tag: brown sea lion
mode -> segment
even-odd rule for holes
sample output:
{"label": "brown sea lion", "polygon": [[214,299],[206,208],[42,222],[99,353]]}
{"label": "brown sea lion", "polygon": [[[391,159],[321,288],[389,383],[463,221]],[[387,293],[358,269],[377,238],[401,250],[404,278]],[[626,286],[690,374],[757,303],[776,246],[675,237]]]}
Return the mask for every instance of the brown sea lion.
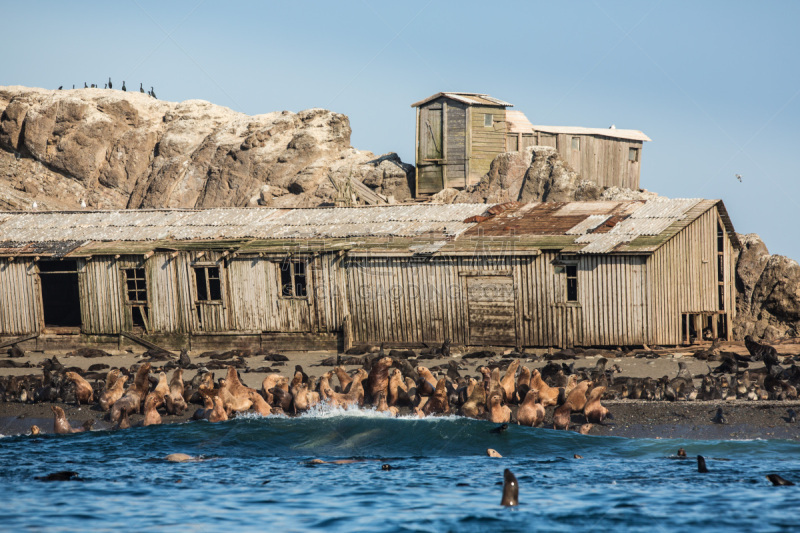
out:
{"label": "brown sea lion", "polygon": [[159,372],[158,377],[158,381],[152,393],[155,394],[158,401],[159,406],[164,403],[164,399],[170,392],[169,386],[165,372]]}
{"label": "brown sea lion", "polygon": [[376,411],[381,412],[387,412],[391,413],[394,417],[398,416],[399,412],[398,408],[394,406],[389,406],[386,399],[386,392],[380,391],[377,398],[376,405]]}
{"label": "brown sea lion", "polygon": [[32,425],[30,429],[30,435],[32,436],[39,435],[41,432],[40,428],[36,425]]}
{"label": "brown sea lion", "polygon": [[587,422],[598,423],[602,423],[609,414],[609,410],[601,404],[601,399],[606,390],[606,387],[594,387],[589,393],[586,403],[584,407],[584,412]]}
{"label": "brown sea lion", "polygon": [[535,427],[543,423],[545,415],[545,410],[543,405],[538,402],[538,391],[531,388],[526,395],[517,413],[517,420],[520,425]]}
{"label": "brown sea lion", "polygon": [[142,425],[144,426],[157,425],[161,424],[162,420],[160,415],[157,410],[157,407],[162,401],[159,394],[155,392],[151,392],[146,396],[144,404],[144,417]]}
{"label": "brown sea lion", "polygon": [[293,406],[295,414],[301,412],[308,410],[310,406],[309,397],[309,392],[307,383],[303,383],[301,378],[298,382],[298,377],[302,378],[302,375],[298,372],[295,373],[295,379],[292,381],[293,385],[289,387],[293,398]]}
{"label": "brown sea lion", "polygon": [[436,379],[427,367],[421,366],[417,366],[416,370],[420,377],[420,379],[417,385],[417,391],[418,395],[429,396],[433,395],[435,390],[437,381]]}
{"label": "brown sea lion", "polygon": [[210,422],[214,423],[217,422],[227,421],[228,417],[223,405],[222,400],[218,397],[213,397],[213,408],[209,411],[207,411],[205,418]]}
{"label": "brown sea lion", "polygon": [[134,383],[130,385],[121,398],[115,402],[111,408],[110,419],[115,422],[120,420],[121,414],[124,411],[129,414],[141,411],[141,405],[149,389],[149,375],[151,364],[147,362],[141,365],[137,371],[134,379]]}
{"label": "brown sea lion", "polygon": [[51,409],[54,414],[54,432],[57,434],[68,434],[88,431],[91,427],[93,421],[89,420],[80,428],[74,428],[70,425],[62,408],[51,404]]}
{"label": "brown sea lion", "polygon": [[121,398],[124,392],[124,387],[128,379],[127,375],[120,375],[112,383],[111,388],[107,388],[102,394],[97,402],[103,411],[108,411],[113,406],[115,402]]}
{"label": "brown sea lion", "polygon": [[515,386],[516,378],[516,373],[520,365],[520,360],[516,359],[509,365],[503,377],[500,381],[500,385],[503,390],[505,395],[504,397],[506,402],[511,402],[515,396],[516,384]]}
{"label": "brown sea lion", "polygon": [[273,396],[270,390],[278,385],[279,382],[284,378],[280,374],[272,373],[265,377],[262,383],[262,387],[261,392],[267,403],[273,404]]}
{"label": "brown sea lion", "polygon": [[461,407],[459,411],[459,415],[475,418],[480,418],[486,413],[486,391],[482,383],[478,383],[474,378],[470,378],[470,382],[473,386],[472,391],[467,400]]}
{"label": "brown sea lion", "polygon": [[335,407],[363,406],[364,402],[364,389],[362,383],[367,376],[367,372],[363,369],[359,369],[354,376],[347,393],[337,393],[328,389],[328,395],[331,405]]}
{"label": "brown sea lion", "polygon": [[75,396],[77,405],[80,405],[82,401],[86,405],[93,403],[93,390],[90,384],[81,376],[75,372],[66,372],[64,376],[75,384]]}
{"label": "brown sea lion", "polygon": [[399,405],[403,406],[412,404],[408,393],[408,389],[403,379],[402,372],[396,368],[391,370],[388,387],[388,395],[387,402],[389,406],[394,406]]}
{"label": "brown sea lion", "polygon": [[489,457],[496,458],[502,458],[501,454],[495,450],[491,448],[487,448],[487,454]]}
{"label": "brown sea lion", "polygon": [[184,370],[181,368],[176,368],[173,372],[173,374],[169,384],[169,392],[165,398],[166,409],[168,414],[175,415],[180,415],[186,410],[188,406],[184,398],[185,388],[183,377]]}
{"label": "brown sea lion", "polygon": [[593,383],[588,380],[584,380],[576,385],[568,395],[566,395],[566,402],[569,403],[573,411],[582,411],[587,403],[587,399],[586,394],[588,389]]}
{"label": "brown sea lion", "polygon": [[551,387],[544,382],[538,369],[535,369],[532,373],[530,384],[530,388],[537,390],[540,402],[544,407],[556,405],[558,401],[559,391],[557,388]]}
{"label": "brown sea lion", "polygon": [[387,393],[389,384],[389,371],[392,367],[393,361],[391,357],[382,357],[374,363],[372,368],[369,373],[367,383],[368,398],[372,401],[376,400],[380,392]]}
{"label": "brown sea lion", "polygon": [[446,385],[446,380],[443,376],[437,383],[433,394],[423,407],[423,411],[425,415],[438,414],[450,414],[450,409]]}
{"label": "brown sea lion", "polygon": [[494,423],[506,423],[510,422],[511,415],[511,411],[509,407],[502,404],[502,393],[498,392],[490,396],[487,407],[489,411],[489,420]]}
{"label": "brown sea lion", "polygon": [[572,408],[570,402],[566,402],[555,409],[553,416],[554,429],[560,430],[564,430],[568,429],[571,421]]}
{"label": "brown sea lion", "polygon": [[347,372],[343,366],[337,366],[333,368],[333,372],[338,378],[340,384],[340,388],[338,392],[344,393],[348,392],[353,379]]}
{"label": "brown sea lion", "polygon": [[249,398],[251,401],[253,410],[262,416],[267,416],[272,414],[272,410],[270,406],[258,392],[251,390],[249,394]]}
{"label": "brown sea lion", "polygon": [[589,434],[589,433],[593,427],[593,424],[589,423],[585,423],[587,424],[583,424],[579,427],[578,431],[581,435],[585,435]]}

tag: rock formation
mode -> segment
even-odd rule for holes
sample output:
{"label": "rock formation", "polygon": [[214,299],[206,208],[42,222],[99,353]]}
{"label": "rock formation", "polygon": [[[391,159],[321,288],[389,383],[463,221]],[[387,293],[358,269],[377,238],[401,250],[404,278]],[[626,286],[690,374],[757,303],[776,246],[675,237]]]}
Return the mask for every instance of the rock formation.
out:
{"label": "rock formation", "polygon": [[78,208],[83,201],[89,208],[127,208],[198,207],[264,205],[280,207],[314,206],[333,203],[337,196],[352,200],[352,188],[340,186],[352,179],[365,183],[372,191],[400,202],[409,198],[413,166],[402,163],[395,153],[380,157],[350,147],[351,130],[347,116],[322,109],[311,109],[295,113],[286,111],[250,116],[197,99],[178,103],[157,100],[143,93],[98,89],[55,91],[22,87],[0,87],[0,209],[29,209],[35,200],[40,209]]}
{"label": "rock formation", "polygon": [[463,191],[446,189],[435,195],[432,201],[443,203],[461,203],[470,202],[501,203],[511,201],[529,202],[540,201],[580,201],[604,199],[644,199],[657,196],[657,194],[614,187],[610,188],[603,188],[593,181],[581,178],[559,155],[555,148],[544,146],[531,146],[520,152],[513,152],[501,154],[494,159],[487,174],[478,183]]}
{"label": "rock formation", "polygon": [[796,337],[800,335],[800,266],[796,261],[780,255],[770,255],[766,247],[757,234],[739,235],[742,245],[736,264],[737,314],[734,326],[734,337],[741,340],[746,334],[771,342],[787,337]]}

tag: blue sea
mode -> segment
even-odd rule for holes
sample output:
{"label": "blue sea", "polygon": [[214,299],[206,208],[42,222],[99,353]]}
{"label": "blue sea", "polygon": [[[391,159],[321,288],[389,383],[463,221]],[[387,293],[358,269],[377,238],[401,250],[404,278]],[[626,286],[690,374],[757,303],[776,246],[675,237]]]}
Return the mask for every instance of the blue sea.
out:
{"label": "blue sea", "polygon": [[[0,526],[1,531],[301,531],[587,531],[800,531],[800,443],[792,441],[705,441],[635,439],[583,436],[576,433],[515,426],[502,433],[492,433],[493,424],[459,417],[393,419],[372,410],[318,410],[296,418],[249,416],[221,423],[200,422],[65,435],[0,437],[0,475],[2,479]],[[514,472],[520,485],[519,508],[500,507],[504,468]],[[84,481],[44,482],[33,478],[62,470],[76,471]],[[162,459],[173,452],[202,457],[202,462],[172,463]],[[776,472],[799,486],[773,487],[764,476]],[[308,464],[312,460],[355,459],[365,460],[349,464]],[[694,456],[705,455],[710,473],[698,474]],[[683,461],[673,457],[680,446],[691,456]],[[495,448],[504,458],[487,458],[486,448]]]}

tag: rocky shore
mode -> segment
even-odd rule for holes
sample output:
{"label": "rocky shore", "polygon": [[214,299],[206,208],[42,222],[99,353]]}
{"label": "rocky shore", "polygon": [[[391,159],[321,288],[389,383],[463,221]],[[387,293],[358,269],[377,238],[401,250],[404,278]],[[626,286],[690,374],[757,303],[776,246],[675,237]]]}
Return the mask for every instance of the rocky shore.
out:
{"label": "rocky shore", "polygon": [[[67,353],[19,352],[0,358],[0,435],[27,434],[35,424],[44,433],[54,432],[52,404],[62,407],[73,429],[93,420],[92,430],[109,430],[118,425],[95,403],[103,390],[107,372],[115,368],[131,369],[133,374],[145,361],[151,364],[149,388],[155,390],[160,371],[168,375],[183,365],[187,399],[194,400],[182,414],[172,416],[159,406],[160,424],[189,422],[203,406],[203,398],[193,395],[190,384],[197,374],[211,371],[216,388],[235,366],[242,386],[259,392],[269,403],[272,414],[295,415],[293,403],[262,388],[268,376],[288,390],[298,364],[309,379],[304,391],[322,391],[329,383],[331,395],[344,394],[337,378],[326,374],[338,361],[349,376],[370,375],[382,357],[391,357],[389,372],[396,368],[406,380],[410,403],[397,402],[397,416],[436,416],[462,413],[466,397],[460,387],[472,377],[480,387],[485,376],[499,375],[508,382],[509,366],[513,372],[514,394],[500,402],[509,409],[510,424],[517,422],[526,372],[538,371],[554,389],[565,376],[573,385],[590,378],[594,386],[606,386],[602,401],[613,417],[588,425],[581,409],[573,409],[568,428],[592,435],[653,438],[727,439],[800,439],[800,427],[793,414],[800,411],[800,402],[788,376],[792,374],[800,345],[788,344],[777,346],[781,361],[779,379],[786,379],[786,392],[760,391],[757,398],[750,393],[766,370],[763,362],[750,362],[726,372],[731,360],[748,358],[748,350],[739,342],[696,349],[612,351],[578,349],[552,353],[494,351],[441,354],[441,350],[391,351],[378,352],[378,347],[360,347],[364,353],[341,354],[322,352],[255,353],[239,350],[223,353],[185,354],[189,359],[155,353],[103,352],[85,349]],[[35,397],[47,368],[51,380],[70,371],[81,374],[95,389],[94,404],[75,406],[74,387],[64,379],[52,402]],[[431,408],[434,390],[425,391],[425,371],[431,370],[432,389],[438,384],[449,386],[447,410]],[[670,388],[657,384],[674,382],[682,371],[691,373],[694,393],[683,390],[677,398],[662,396]],[[702,399],[704,376],[711,376],[718,382],[712,398]],[[553,428],[555,405],[546,407],[542,428]],[[737,393],[735,384],[748,372],[752,390]],[[379,410],[383,397],[369,402],[369,395],[361,408]],[[144,416],[135,412],[128,419],[131,427],[141,424]],[[478,417],[491,420],[494,414],[488,406]],[[636,394],[637,383],[645,384],[639,393],[643,399],[629,399]],[[363,386],[368,392],[371,383],[365,376]],[[724,381],[730,388],[726,392],[720,384]],[[568,397],[562,391],[559,405]],[[722,407],[723,419],[719,420],[718,408]],[[63,366],[53,369],[53,361]],[[238,415],[231,409],[230,419]]]}

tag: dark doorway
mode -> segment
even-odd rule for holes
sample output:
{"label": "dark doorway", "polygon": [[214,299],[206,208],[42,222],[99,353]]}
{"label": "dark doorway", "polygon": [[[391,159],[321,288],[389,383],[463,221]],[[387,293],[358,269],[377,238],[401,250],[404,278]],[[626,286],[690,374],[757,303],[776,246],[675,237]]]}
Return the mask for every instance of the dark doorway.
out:
{"label": "dark doorway", "polygon": [[38,264],[40,277],[45,327],[81,327],[80,303],[78,284],[77,264],[76,260],[64,260],[62,261],[39,261]]}

